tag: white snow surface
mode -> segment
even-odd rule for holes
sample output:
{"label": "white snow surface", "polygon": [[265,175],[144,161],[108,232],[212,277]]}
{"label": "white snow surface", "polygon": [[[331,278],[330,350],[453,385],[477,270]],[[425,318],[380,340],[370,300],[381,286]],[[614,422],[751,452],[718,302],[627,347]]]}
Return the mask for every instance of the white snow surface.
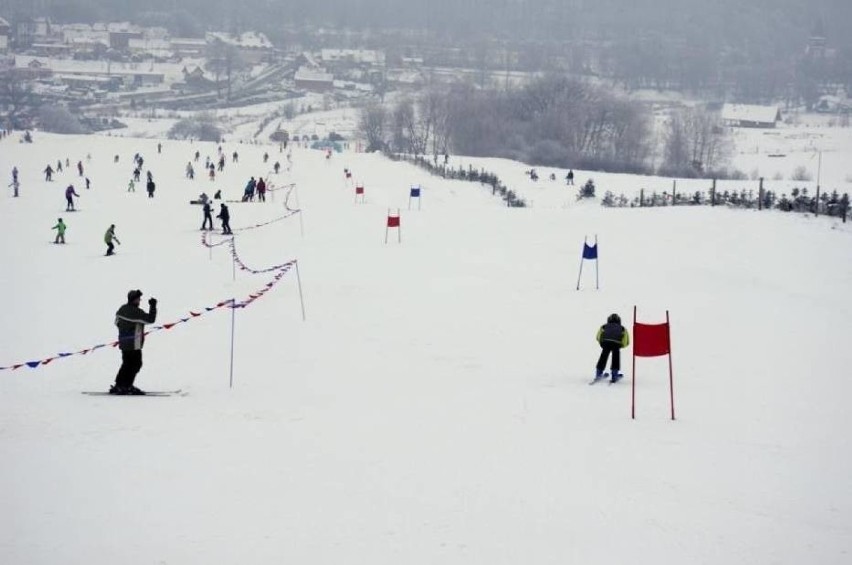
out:
{"label": "white snow surface", "polygon": [[[445,564],[662,564],[849,563],[852,542],[852,441],[844,426],[852,390],[845,358],[852,313],[852,232],[835,220],[778,213],[703,208],[611,209],[567,198],[546,206],[510,210],[478,184],[442,180],[375,155],[293,149],[293,171],[270,177],[277,186],[297,183],[289,203],[302,206],[303,237],[298,215],[236,235],[239,257],[255,270],[297,258],[308,319],[302,322],[295,271],[235,317],[234,388],[229,388],[231,311],[223,308],[147,338],[138,386],[149,390],[182,388],[189,396],[166,398],[88,397],[81,390],[107,390],[119,365],[119,351],[111,348],[0,373],[0,564],[296,563]],[[34,145],[18,144],[17,135],[0,142],[0,173],[7,184],[13,164],[21,170],[21,198],[0,197],[0,221],[6,228],[0,289],[6,298],[0,336],[0,367],[114,341],[113,314],[133,288],[160,299],[159,325],[233,297],[244,298],[267,284],[271,276],[235,272],[225,246],[209,251],[200,245],[201,210],[187,202],[203,191],[237,199],[249,175],[267,175],[274,160],[287,161],[275,146],[224,145],[241,158],[214,181],[183,179],[184,167],[197,148],[214,158],[216,145],[167,141],[160,156],[154,139],[37,134]],[[669,421],[667,362],[641,359],[637,368],[637,420],[630,420],[631,350],[624,351],[625,381],[588,387],[598,353],[594,332],[615,311],[629,324],[634,304],[645,322],[660,322],[671,311],[677,421]],[[282,216],[284,190],[267,203],[230,204],[234,229]],[[155,199],[125,191],[134,152],[141,152],[158,185]],[[599,237],[601,290],[595,292],[593,264],[586,264],[582,291],[574,290],[583,238]],[[384,241],[387,209],[401,208],[402,243]],[[114,222],[122,244],[114,257],[104,258],[103,232]],[[39,171],[67,155],[73,166],[48,184]],[[72,181],[80,194],[78,212],[64,213],[63,189]],[[344,166],[365,186],[367,202],[356,206]],[[68,222],[67,245],[51,245],[56,217]],[[422,209],[408,210],[408,188],[423,184]],[[81,158],[93,185],[87,192],[73,167]]]}

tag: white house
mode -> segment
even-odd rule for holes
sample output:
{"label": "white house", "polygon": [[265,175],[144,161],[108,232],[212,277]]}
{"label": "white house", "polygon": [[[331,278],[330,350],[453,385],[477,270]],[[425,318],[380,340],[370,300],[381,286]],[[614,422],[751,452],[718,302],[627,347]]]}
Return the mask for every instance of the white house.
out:
{"label": "white house", "polygon": [[778,121],[782,120],[780,109],[776,106],[751,105],[739,104],[724,104],[721,114],[722,119],[725,124],[732,127],[765,128],[775,128]]}

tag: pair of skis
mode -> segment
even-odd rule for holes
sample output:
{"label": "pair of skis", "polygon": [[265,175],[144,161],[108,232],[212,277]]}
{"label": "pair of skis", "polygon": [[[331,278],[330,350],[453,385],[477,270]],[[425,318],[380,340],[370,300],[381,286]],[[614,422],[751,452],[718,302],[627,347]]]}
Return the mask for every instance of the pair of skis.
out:
{"label": "pair of skis", "polygon": [[610,373],[604,373],[599,376],[594,378],[588,385],[594,385],[600,382],[608,381],[610,385],[617,384],[620,380],[624,378],[624,374],[618,373],[614,379],[610,379]]}
{"label": "pair of skis", "polygon": [[180,389],[175,390],[165,391],[146,391],[144,395],[135,395],[127,394],[123,395],[113,394],[107,391],[83,391],[82,394],[90,396],[107,396],[130,397],[161,397],[182,396],[186,396],[190,393],[185,392]]}

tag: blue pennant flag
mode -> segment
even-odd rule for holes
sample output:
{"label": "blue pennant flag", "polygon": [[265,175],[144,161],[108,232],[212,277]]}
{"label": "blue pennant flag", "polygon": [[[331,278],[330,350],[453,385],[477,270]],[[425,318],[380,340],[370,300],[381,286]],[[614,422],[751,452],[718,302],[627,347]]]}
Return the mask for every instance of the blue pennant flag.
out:
{"label": "blue pennant flag", "polygon": [[588,244],[584,244],[583,253],[583,259],[597,259],[598,253],[597,244],[590,246]]}

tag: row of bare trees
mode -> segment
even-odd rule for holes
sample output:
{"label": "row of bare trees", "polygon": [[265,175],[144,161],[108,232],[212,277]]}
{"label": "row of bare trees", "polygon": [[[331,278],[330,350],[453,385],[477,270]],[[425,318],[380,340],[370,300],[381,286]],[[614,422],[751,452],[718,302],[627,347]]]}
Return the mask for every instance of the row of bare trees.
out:
{"label": "row of bare trees", "polygon": [[562,77],[547,77],[515,90],[480,89],[470,85],[428,88],[419,95],[401,98],[393,105],[372,104],[362,110],[360,128],[369,149],[436,157],[451,152],[473,156],[503,157],[541,166],[572,167],[623,172],[648,173],[654,170],[653,158],[658,140],[663,150],[659,171],[677,176],[697,176],[716,173],[725,167],[732,144],[717,114],[701,108],[688,108],[673,113],[667,121],[659,139],[653,128],[651,112],[644,105],[614,95],[601,87],[579,80]]}
{"label": "row of bare trees", "polygon": [[513,90],[489,90],[467,85],[428,89],[418,96],[402,98],[390,109],[376,104],[363,109],[361,120],[361,132],[370,148],[422,155],[442,155],[451,151],[473,156],[505,157],[545,166],[566,166],[641,171],[647,167],[653,136],[650,115],[641,105],[611,95],[602,88],[577,80],[560,77],[540,79],[525,87]]}
{"label": "row of bare trees", "polygon": [[667,121],[664,132],[663,161],[659,171],[670,176],[725,176],[723,169],[729,160],[732,150],[732,141],[722,124],[719,114],[699,107],[693,107],[674,112]]}

